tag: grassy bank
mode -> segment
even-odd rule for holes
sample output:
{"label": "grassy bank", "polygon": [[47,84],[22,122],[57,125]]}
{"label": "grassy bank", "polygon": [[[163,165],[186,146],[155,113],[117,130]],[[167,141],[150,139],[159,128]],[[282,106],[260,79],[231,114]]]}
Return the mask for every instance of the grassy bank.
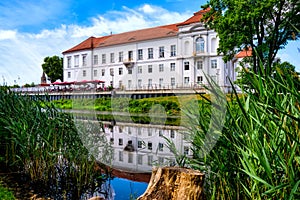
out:
{"label": "grassy bank", "polygon": [[[138,99],[122,98],[109,98],[87,99],[67,99],[55,100],[51,102],[58,108],[63,109],[93,110],[102,111],[126,112],[135,113],[150,113],[152,108],[156,105],[161,105],[165,112],[169,116],[181,116],[181,108],[193,101],[197,100],[199,101],[203,101],[203,97],[196,95],[176,96],[161,97],[151,98]],[[205,96],[209,98],[209,94]]]}

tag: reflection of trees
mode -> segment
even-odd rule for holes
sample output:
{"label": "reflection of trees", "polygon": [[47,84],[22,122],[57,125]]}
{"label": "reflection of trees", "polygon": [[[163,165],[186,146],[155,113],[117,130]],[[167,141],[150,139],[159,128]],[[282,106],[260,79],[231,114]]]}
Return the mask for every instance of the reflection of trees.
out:
{"label": "reflection of trees", "polygon": [[108,142],[102,125],[97,122],[78,120],[76,120],[76,124],[78,132],[79,135],[83,144],[87,149],[89,152],[89,154],[93,155],[98,162],[106,164],[111,166],[111,165],[113,158],[113,149],[109,142]]}

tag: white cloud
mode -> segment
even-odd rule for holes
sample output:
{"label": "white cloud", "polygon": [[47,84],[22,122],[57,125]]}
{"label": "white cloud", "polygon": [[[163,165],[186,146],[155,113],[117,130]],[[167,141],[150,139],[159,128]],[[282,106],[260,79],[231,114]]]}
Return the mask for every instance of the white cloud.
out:
{"label": "white cloud", "polygon": [[146,4],[139,9],[139,10],[143,11],[145,13],[150,14],[155,12],[155,9],[151,6],[148,4]]}
{"label": "white cloud", "polygon": [[113,33],[118,33],[122,32],[178,22],[180,22],[191,16],[191,13],[187,14],[187,13],[182,14],[174,12],[170,12],[160,7],[159,7],[146,4],[136,9],[131,9],[124,6],[122,11],[110,11],[102,15],[96,16],[90,19],[90,26],[82,26],[75,24],[69,24],[61,25],[55,29],[48,30],[46,29],[40,31],[36,34],[20,32],[16,30],[0,30],[0,51],[2,52],[0,55],[0,85],[2,85],[1,77],[5,77],[5,82],[10,85],[14,84],[14,79],[19,84],[31,83],[32,82],[39,83],[42,72],[42,67],[43,59],[47,56],[51,56],[55,55],[62,56],[62,52],[76,45],[91,36],[101,36]]}
{"label": "white cloud", "polygon": [[12,30],[0,30],[0,40],[13,39],[16,37],[16,31]]}

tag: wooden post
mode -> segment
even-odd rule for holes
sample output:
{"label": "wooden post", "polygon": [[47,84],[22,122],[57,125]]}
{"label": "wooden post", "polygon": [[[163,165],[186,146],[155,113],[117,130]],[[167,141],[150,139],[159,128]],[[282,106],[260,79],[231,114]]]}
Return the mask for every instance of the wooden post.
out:
{"label": "wooden post", "polygon": [[162,168],[153,168],[151,178],[147,189],[143,195],[138,198],[138,200],[199,200],[204,199],[203,185],[204,183],[204,174],[196,170],[189,169],[185,168],[173,167],[166,167]]}

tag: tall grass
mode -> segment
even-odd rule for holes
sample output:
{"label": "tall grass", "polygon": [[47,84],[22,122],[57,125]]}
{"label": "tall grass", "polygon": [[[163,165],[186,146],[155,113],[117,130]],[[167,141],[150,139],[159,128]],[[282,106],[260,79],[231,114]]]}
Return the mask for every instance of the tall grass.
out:
{"label": "tall grass", "polygon": [[[205,152],[206,145],[205,138],[209,129],[211,117],[215,111],[206,109],[204,112],[200,112],[199,118],[190,121],[191,125],[190,137],[193,144],[193,159],[186,161],[193,168],[203,170],[206,174],[206,194],[208,199],[300,199],[300,133],[299,129],[300,117],[300,95],[298,90],[299,86],[299,79],[290,74],[281,75],[279,71],[276,72],[276,76],[257,75],[250,72],[245,73],[245,77],[251,85],[248,85],[246,89],[242,88],[244,95],[238,95],[234,89],[231,99],[227,102],[224,128],[214,148],[210,152]],[[196,109],[190,109],[187,114],[192,116]],[[216,103],[208,99],[206,104]],[[213,89],[211,93],[218,93],[217,89]],[[200,102],[200,107],[204,106],[205,102]]]}
{"label": "tall grass", "polygon": [[[71,115],[61,112],[55,108],[52,104],[44,103],[40,100],[36,101],[32,100],[28,96],[24,96],[10,92],[5,88],[1,88],[0,93],[0,130],[1,156],[5,161],[4,165],[10,170],[17,171],[30,175],[31,181],[45,185],[54,185],[55,193],[65,193],[71,195],[71,198],[79,199],[80,193],[84,191],[100,175],[95,169],[95,157],[91,155],[83,144],[79,135],[73,119]],[[101,134],[100,128],[97,133]]]}

